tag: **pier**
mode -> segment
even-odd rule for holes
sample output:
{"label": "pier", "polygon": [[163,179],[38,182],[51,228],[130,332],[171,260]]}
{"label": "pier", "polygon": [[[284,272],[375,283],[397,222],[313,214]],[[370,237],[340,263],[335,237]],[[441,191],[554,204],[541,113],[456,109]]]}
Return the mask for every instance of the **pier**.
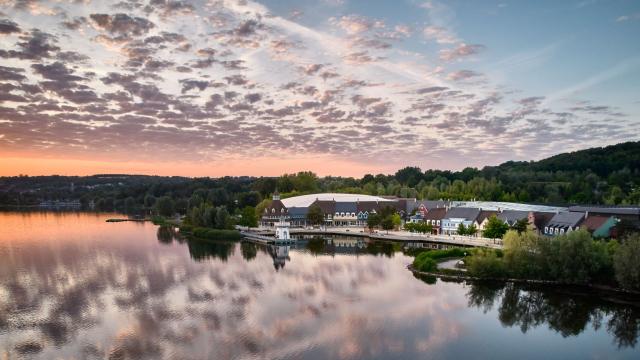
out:
{"label": "pier", "polygon": [[[319,229],[291,228],[289,232],[293,235],[309,235],[328,236],[335,235],[361,237],[376,240],[402,242],[427,242],[458,246],[475,247],[481,247],[499,249],[503,247],[502,241],[498,239],[491,239],[479,237],[452,235],[444,235],[422,234],[397,231],[390,231],[388,234],[379,232],[370,233],[365,231],[360,228],[335,228]],[[282,243],[277,241],[273,230],[258,229],[254,231],[241,231],[241,234],[250,240],[267,244],[271,244]]]}

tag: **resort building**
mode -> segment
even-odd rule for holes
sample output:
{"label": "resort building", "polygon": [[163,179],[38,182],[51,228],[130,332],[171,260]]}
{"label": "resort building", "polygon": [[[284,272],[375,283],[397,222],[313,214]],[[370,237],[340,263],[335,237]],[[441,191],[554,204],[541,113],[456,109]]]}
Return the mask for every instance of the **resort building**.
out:
{"label": "resort building", "polygon": [[528,220],[529,212],[525,211],[517,210],[505,210],[497,214],[497,218],[501,220],[511,227],[513,227],[518,221],[523,220]]}
{"label": "resort building", "polygon": [[551,219],[555,216],[555,213],[543,212],[529,212],[528,217],[528,224],[530,229],[534,232],[538,234],[543,234],[545,230],[545,225],[549,223]]}
{"label": "resort building", "polygon": [[442,207],[438,208],[434,208],[428,211],[424,216],[424,221],[428,224],[432,225],[432,234],[438,235],[441,234],[441,225],[444,218],[447,212],[447,208]]}
{"label": "resort building", "polygon": [[550,236],[555,236],[565,234],[565,233],[577,230],[585,218],[585,213],[579,212],[561,212],[554,215],[549,222],[545,225],[544,230],[544,234]]}
{"label": "resort building", "polygon": [[276,189],[272,197],[272,200],[268,206],[264,209],[261,221],[262,226],[275,226],[273,225],[281,220],[281,219],[290,220],[288,210],[287,208],[281,200],[280,195]]}
{"label": "resort building", "polygon": [[416,199],[386,198],[375,196],[360,194],[326,193],[305,195],[282,199],[277,191],[273,195],[272,200],[264,209],[260,222],[262,226],[271,227],[282,219],[289,222],[292,227],[304,227],[312,225],[307,222],[307,215],[310,208],[314,206],[319,207],[324,217],[324,226],[366,226],[367,220],[370,215],[378,212],[382,209],[389,206],[401,214],[406,214],[407,209],[413,207]]}
{"label": "resort building", "polygon": [[584,229],[590,232],[594,238],[607,238],[611,237],[613,229],[619,220],[612,216],[588,215],[584,222],[580,226],[581,229]]}
{"label": "resort building", "polygon": [[449,235],[454,235],[458,233],[458,228],[460,224],[462,224],[467,227],[474,224],[480,214],[481,210],[482,209],[476,208],[453,207],[449,209],[446,214],[441,223],[441,228],[442,234]]}

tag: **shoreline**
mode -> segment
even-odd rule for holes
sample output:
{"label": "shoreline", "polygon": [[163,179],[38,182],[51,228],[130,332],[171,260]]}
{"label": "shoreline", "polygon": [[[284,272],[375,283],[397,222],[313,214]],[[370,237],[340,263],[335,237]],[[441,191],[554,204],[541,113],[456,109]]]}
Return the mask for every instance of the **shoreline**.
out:
{"label": "shoreline", "polygon": [[513,283],[518,284],[546,286],[557,288],[558,287],[570,287],[578,289],[593,290],[607,294],[629,296],[636,297],[638,301],[631,303],[640,307],[640,291],[627,290],[620,288],[613,288],[608,286],[593,284],[569,284],[551,280],[526,279],[508,278],[484,278],[461,274],[425,272],[414,269],[412,264],[408,264],[406,268],[414,274],[427,276],[431,276],[445,280],[452,280],[486,282],[490,282]]}

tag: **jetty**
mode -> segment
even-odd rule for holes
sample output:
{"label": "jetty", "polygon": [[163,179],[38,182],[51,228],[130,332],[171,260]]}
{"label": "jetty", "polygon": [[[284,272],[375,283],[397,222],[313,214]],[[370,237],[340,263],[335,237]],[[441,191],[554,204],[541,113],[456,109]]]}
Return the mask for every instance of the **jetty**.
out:
{"label": "jetty", "polygon": [[[314,229],[306,228],[289,228],[289,234],[294,235],[341,236],[349,236],[367,238],[374,240],[401,242],[422,242],[467,247],[480,247],[498,249],[502,249],[503,245],[502,240],[471,236],[451,235],[441,235],[410,233],[402,231],[376,232],[370,232],[366,231],[361,228],[346,228],[341,227],[337,228]],[[242,235],[251,240],[272,244],[276,244],[276,231],[262,228],[251,231],[241,231]]]}

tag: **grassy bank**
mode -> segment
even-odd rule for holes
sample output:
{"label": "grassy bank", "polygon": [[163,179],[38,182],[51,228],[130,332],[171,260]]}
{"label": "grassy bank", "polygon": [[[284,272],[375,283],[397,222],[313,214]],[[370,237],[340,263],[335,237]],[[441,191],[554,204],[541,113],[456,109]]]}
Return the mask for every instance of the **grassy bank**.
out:
{"label": "grassy bank", "polygon": [[240,240],[241,236],[240,232],[236,230],[218,229],[209,228],[201,227],[195,227],[188,225],[184,224],[179,227],[181,233],[189,234],[196,238],[212,240]]}
{"label": "grassy bank", "polygon": [[438,271],[437,266],[438,262],[453,258],[462,258],[470,254],[474,250],[467,248],[451,248],[453,249],[439,250],[428,250],[418,253],[413,262],[413,268],[419,271],[428,272],[434,272]]}
{"label": "grassy bank", "polygon": [[637,260],[640,256],[640,237],[636,235],[625,238],[620,241],[594,239],[588,232],[581,230],[551,238],[542,236],[529,232],[518,233],[514,231],[508,232],[504,239],[505,246],[503,250],[484,249],[480,248],[470,249],[457,248],[446,250],[425,251],[417,254],[412,265],[413,270],[431,274],[450,275],[460,275],[460,271],[438,269],[437,263],[446,258],[464,258],[466,269],[465,278],[516,281],[546,284],[558,284],[596,287],[635,292],[640,291],[640,264]]}

